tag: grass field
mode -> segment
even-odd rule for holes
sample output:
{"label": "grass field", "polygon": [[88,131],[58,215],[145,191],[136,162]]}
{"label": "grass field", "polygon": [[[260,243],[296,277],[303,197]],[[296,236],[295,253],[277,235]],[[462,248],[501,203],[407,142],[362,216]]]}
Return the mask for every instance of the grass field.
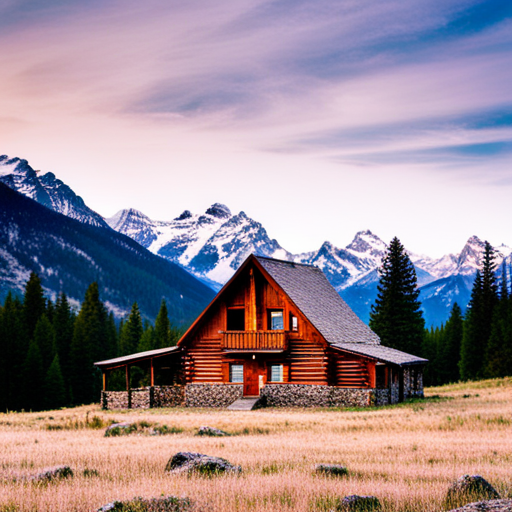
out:
{"label": "grass field", "polygon": [[[112,500],[165,495],[186,496],[208,511],[328,511],[335,498],[353,494],[377,495],[386,511],[434,511],[443,509],[443,501],[449,484],[464,473],[480,474],[490,481],[504,497],[512,497],[512,378],[427,389],[425,400],[395,406],[365,410],[299,409],[265,409],[249,412],[197,409],[158,409],[142,411],[102,411],[96,406],[38,413],[0,413],[0,512],[93,511]],[[191,477],[165,474],[164,469],[169,458],[178,451],[192,451],[223,457],[243,467],[243,476]],[[175,433],[157,436],[143,435],[104,437],[105,427],[113,421],[141,421],[166,425]],[[31,475],[46,467],[67,464],[75,471],[75,478],[38,486],[19,479],[19,475]],[[349,477],[335,478],[315,476],[312,468],[319,463],[340,463],[348,466]],[[197,429],[205,424],[233,433],[229,438],[196,437]]]}

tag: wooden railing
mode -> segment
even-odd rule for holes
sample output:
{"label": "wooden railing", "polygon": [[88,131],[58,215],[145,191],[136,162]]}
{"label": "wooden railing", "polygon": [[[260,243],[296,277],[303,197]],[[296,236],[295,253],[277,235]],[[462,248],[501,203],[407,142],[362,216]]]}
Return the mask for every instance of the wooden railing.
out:
{"label": "wooden railing", "polygon": [[286,350],[287,346],[287,333],[284,331],[271,330],[273,331],[231,331],[223,332],[222,343],[222,348],[225,350],[255,351],[268,350]]}

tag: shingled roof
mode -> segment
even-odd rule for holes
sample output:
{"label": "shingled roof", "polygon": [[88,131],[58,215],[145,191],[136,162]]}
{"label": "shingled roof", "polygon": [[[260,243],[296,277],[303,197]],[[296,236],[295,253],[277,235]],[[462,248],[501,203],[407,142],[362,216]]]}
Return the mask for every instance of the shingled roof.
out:
{"label": "shingled roof", "polygon": [[359,355],[363,355],[382,362],[394,364],[401,366],[419,364],[426,364],[428,360],[388,347],[382,345],[354,343],[338,343],[333,345],[334,348],[338,348],[345,351]]}
{"label": "shingled roof", "polygon": [[313,266],[256,256],[257,260],[265,270],[285,292],[300,310],[330,344],[336,344],[343,343],[380,345],[380,338],[363,322],[358,317],[339,295],[319,268]]}

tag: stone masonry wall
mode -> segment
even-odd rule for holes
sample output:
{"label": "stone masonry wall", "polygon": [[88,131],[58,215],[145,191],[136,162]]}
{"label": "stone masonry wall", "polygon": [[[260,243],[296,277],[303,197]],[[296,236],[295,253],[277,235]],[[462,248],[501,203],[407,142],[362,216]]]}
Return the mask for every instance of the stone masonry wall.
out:
{"label": "stone masonry wall", "polygon": [[185,402],[185,386],[176,385],[174,386],[159,386],[154,388],[154,394],[152,407],[175,407],[184,406]]}
{"label": "stone masonry wall", "polygon": [[185,388],[185,405],[188,407],[227,407],[239,398],[243,397],[243,385],[239,384],[188,384]]}
{"label": "stone masonry wall", "polygon": [[390,390],[388,389],[375,389],[375,404],[376,406],[387,405],[390,403]]}
{"label": "stone masonry wall", "polygon": [[338,388],[330,386],[320,385],[284,384],[267,385],[262,388],[261,393],[262,400],[267,406],[282,407],[362,407],[370,405],[372,400],[373,389],[358,389]]}
{"label": "stone masonry wall", "polygon": [[142,408],[140,409],[150,408],[152,405],[152,388],[143,388],[141,389],[134,389],[130,390],[131,396],[131,408]]}
{"label": "stone masonry wall", "polygon": [[101,399],[102,409],[125,409],[129,408],[129,393],[126,391],[102,391]]}

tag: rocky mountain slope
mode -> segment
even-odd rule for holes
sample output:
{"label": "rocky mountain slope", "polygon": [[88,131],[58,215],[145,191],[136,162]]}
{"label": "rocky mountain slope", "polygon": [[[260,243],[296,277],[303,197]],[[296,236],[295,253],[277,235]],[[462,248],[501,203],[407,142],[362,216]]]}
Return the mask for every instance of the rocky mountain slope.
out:
{"label": "rocky mountain slope", "polygon": [[[364,321],[368,321],[370,309],[377,292],[378,270],[387,244],[370,231],[359,232],[345,248],[339,248],[327,241],[316,251],[299,254],[293,254],[284,249],[275,239],[271,239],[262,225],[242,212],[234,215],[227,206],[217,203],[198,215],[186,210],[171,221],[156,221],[133,209],[122,210],[112,217],[104,219],[86,206],[83,200],[51,173],[40,176],[23,160],[9,158],[0,156],[0,181],[56,211],[85,223],[104,227],[108,225],[113,230],[128,236],[150,251],[186,269],[215,290],[219,289],[232,275],[250,253],[315,265],[322,269],[334,287]],[[453,303],[457,302],[464,309],[468,303],[473,280],[483,252],[483,241],[472,236],[458,254],[450,254],[437,259],[421,255],[409,254],[416,268],[423,307],[427,325],[438,325],[447,319]],[[499,246],[497,264],[505,258],[510,262],[511,248]]]}
{"label": "rocky mountain slope", "polygon": [[138,301],[142,314],[151,319],[155,319],[162,298],[166,299],[170,315],[176,324],[185,325],[191,322],[214,296],[213,291],[180,267],[151,253],[129,238],[106,227],[95,226],[74,220],[45,207],[0,183],[0,298],[3,299],[9,290],[22,291],[31,271],[38,273],[48,296],[53,298],[63,290],[75,305],[82,301],[89,284],[95,280],[99,283],[103,299],[117,317],[124,316],[129,310],[134,301]]}

